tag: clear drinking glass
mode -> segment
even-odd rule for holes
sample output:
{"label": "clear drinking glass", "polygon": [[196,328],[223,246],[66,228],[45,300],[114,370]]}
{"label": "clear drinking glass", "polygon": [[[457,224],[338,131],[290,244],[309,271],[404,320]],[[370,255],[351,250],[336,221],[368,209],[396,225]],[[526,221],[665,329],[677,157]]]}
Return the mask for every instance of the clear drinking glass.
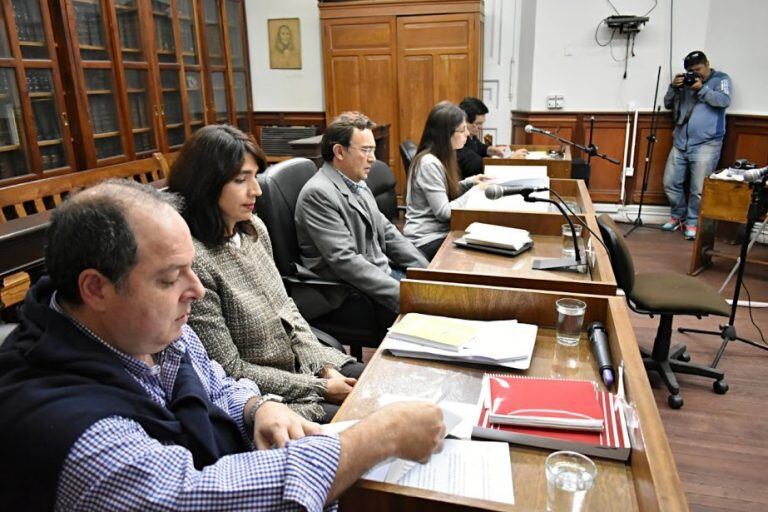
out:
{"label": "clear drinking glass", "polygon": [[547,512],[580,512],[584,510],[591,490],[597,475],[597,469],[593,461],[580,453],[569,451],[558,451],[549,455],[545,462],[545,471],[547,482]]}
{"label": "clear drinking glass", "polygon": [[[575,258],[575,252],[572,233],[569,224],[564,224],[561,226],[562,238],[562,253],[564,257]],[[582,226],[578,224],[574,224],[574,228],[579,246],[579,250],[582,256],[584,256],[584,242],[581,236],[582,230]]]}
{"label": "clear drinking glass", "polygon": [[581,332],[586,308],[586,304],[581,300],[570,298],[564,298],[556,301],[557,320],[556,323],[556,339],[558,343],[571,346],[577,345],[581,336]]}

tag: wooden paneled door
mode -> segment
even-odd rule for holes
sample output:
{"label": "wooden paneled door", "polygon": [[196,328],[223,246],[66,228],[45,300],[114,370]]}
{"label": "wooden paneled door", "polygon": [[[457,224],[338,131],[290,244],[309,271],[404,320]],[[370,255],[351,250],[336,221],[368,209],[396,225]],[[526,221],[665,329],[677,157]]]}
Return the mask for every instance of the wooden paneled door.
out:
{"label": "wooden paneled door", "polygon": [[400,100],[400,140],[411,139],[418,143],[429,111],[437,103],[445,100],[458,103],[466,96],[478,96],[481,55],[482,49],[479,45],[477,33],[482,31],[478,16],[470,13],[449,15],[406,16],[397,19],[398,48],[398,92]]}
{"label": "wooden paneled door", "polygon": [[[395,52],[396,44],[396,17],[386,17],[345,19],[324,25],[324,45],[325,91],[333,91],[326,94],[326,116],[329,121],[344,111],[359,110],[379,124],[390,124],[390,134],[398,133],[397,69]],[[395,169],[399,169],[397,144],[390,144],[389,166]]]}

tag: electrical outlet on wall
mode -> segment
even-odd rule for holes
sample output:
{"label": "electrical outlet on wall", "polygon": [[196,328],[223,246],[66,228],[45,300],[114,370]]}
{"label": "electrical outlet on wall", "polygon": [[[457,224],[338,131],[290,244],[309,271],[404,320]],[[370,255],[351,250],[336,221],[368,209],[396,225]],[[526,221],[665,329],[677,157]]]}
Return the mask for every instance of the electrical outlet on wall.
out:
{"label": "electrical outlet on wall", "polygon": [[561,94],[549,94],[547,97],[547,109],[562,109],[564,105],[564,96]]}
{"label": "electrical outlet on wall", "polygon": [[630,177],[634,176],[634,168],[632,167],[626,167],[624,170],[625,176]]}
{"label": "electrical outlet on wall", "polygon": [[555,107],[556,109],[560,109],[564,108],[564,96],[560,94],[559,94],[555,96]]}

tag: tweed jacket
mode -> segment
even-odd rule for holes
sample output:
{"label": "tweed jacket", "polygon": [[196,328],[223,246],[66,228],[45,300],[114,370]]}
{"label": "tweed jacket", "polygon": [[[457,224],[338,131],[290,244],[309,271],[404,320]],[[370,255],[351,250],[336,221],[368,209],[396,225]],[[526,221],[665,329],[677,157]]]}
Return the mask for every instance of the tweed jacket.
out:
{"label": "tweed jacket", "polygon": [[258,233],[257,239],[241,233],[241,247],[227,244],[211,249],[195,239],[196,256],[192,267],[206,289],[205,297],[193,303],[189,323],[199,336],[211,358],[219,362],[230,377],[250,379],[257,383],[262,392],[279,394],[285,398],[290,408],[311,420],[320,419],[324,414],[319,404],[325,393],[327,381],[315,375],[326,366],[337,368],[354,359],[333,348],[322,345],[314,335],[286,291],[272,257],[272,247],[266,227],[261,220],[254,216],[252,222]]}
{"label": "tweed jacket", "polygon": [[[295,216],[298,242],[303,265],[323,277],[337,279],[350,284],[387,308],[395,312],[399,310],[399,282],[371,262],[373,257],[366,253],[371,241],[376,241],[392,264],[399,267],[426,267],[428,262],[415,246],[402,235],[397,229],[379,210],[370,189],[365,189],[360,196],[354,195],[333,166],[326,162],[302,189],[297,201]],[[332,310],[342,303],[347,294],[344,290],[336,288],[324,292]],[[366,202],[367,210],[360,201]]]}

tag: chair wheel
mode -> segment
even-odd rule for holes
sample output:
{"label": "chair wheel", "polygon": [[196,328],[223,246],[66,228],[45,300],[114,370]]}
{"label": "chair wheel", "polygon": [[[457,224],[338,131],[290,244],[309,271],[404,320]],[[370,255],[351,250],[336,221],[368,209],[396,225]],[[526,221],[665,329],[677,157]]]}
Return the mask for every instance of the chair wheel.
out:
{"label": "chair wheel", "polygon": [[678,395],[669,395],[668,398],[668,405],[673,409],[679,409],[683,406],[684,402],[682,396]]}
{"label": "chair wheel", "polygon": [[677,359],[683,362],[690,362],[691,358],[690,354],[686,351],[683,351]]}
{"label": "chair wheel", "polygon": [[720,394],[724,394],[729,390],[729,386],[728,385],[724,379],[716,381],[713,384],[713,389],[715,393]]}

